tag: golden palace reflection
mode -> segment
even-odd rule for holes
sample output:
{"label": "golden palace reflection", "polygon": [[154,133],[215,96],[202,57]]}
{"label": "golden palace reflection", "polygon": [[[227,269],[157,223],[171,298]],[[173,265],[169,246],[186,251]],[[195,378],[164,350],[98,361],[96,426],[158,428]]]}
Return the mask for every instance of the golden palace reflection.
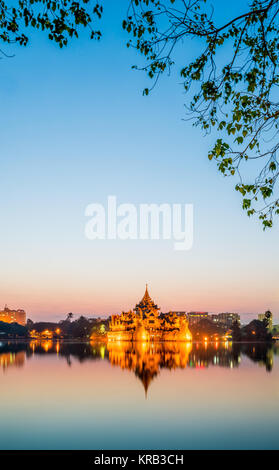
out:
{"label": "golden palace reflection", "polygon": [[145,391],[146,397],[149,388],[155,378],[159,380],[161,370],[166,369],[171,370],[193,368],[201,370],[211,367],[225,367],[231,369],[241,367],[242,360],[246,357],[260,366],[264,366],[267,372],[272,371],[274,355],[279,355],[279,344],[268,345],[264,343],[250,344],[252,343],[208,342],[193,343],[185,342],[173,342],[115,341],[104,343],[71,343],[60,341],[43,341],[33,340],[28,343],[20,343],[14,342],[0,343],[0,367],[4,372],[13,367],[22,367],[36,355],[45,355],[56,356],[57,360],[65,360],[67,365],[71,366],[73,362],[105,361],[110,363],[112,367],[117,367],[131,372],[139,379]]}
{"label": "golden palace reflection", "polygon": [[115,342],[113,343],[108,343],[107,347],[109,354],[109,361],[114,366],[119,366],[123,369],[127,369],[134,372],[136,376],[140,379],[144,387],[146,394],[149,386],[152,381],[159,373],[161,368],[164,367],[169,369],[184,368],[186,367],[189,359],[189,355],[192,349],[192,345],[189,343],[155,343],[151,345],[145,342],[136,342],[132,343],[124,342]]}

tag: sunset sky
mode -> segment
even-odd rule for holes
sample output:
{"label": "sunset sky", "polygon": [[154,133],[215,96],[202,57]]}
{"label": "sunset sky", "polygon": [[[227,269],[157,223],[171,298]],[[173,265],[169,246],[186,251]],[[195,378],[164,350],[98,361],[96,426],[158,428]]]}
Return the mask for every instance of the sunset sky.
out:
{"label": "sunset sky", "polygon": [[[99,43],[90,41],[86,34],[62,51],[42,34],[33,34],[28,48],[9,47],[8,53],[15,52],[15,57],[1,60],[0,78],[1,86],[1,152],[0,157],[1,195],[0,307],[24,308],[31,319],[61,319],[69,312],[76,314],[107,315],[131,308],[139,301],[148,282],[151,295],[163,311],[174,310],[205,310],[211,312],[261,313],[269,308],[279,320],[279,264],[278,221],[271,230],[264,232],[257,219],[249,219],[241,209],[241,197],[233,190],[238,178],[226,179],[219,174],[214,163],[208,161],[207,152],[217,135],[205,136],[189,122],[183,120],[188,97],[184,94],[178,67],[190,60],[199,49],[194,42],[191,48],[182,44],[178,54],[178,66],[169,77],[164,77],[149,97],[142,97],[142,91],[149,83],[145,75],[130,68],[141,60],[136,52],[126,48],[127,35],[121,30],[121,23],[126,11],[127,2],[117,2],[111,2],[100,25],[104,36]],[[120,203],[192,203],[194,207],[194,245],[191,251],[173,251],[173,241],[123,241],[119,240],[89,241],[84,236],[86,206],[90,203],[106,204],[108,195],[115,195]],[[241,2],[229,7],[239,9]]]}

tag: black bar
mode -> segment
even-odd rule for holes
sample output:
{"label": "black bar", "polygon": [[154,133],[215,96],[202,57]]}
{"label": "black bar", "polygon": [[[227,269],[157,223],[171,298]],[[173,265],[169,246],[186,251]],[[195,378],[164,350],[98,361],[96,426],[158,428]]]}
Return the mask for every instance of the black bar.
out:
{"label": "black bar", "polygon": [[136,464],[143,468],[150,465],[159,466],[183,467],[189,464],[208,465],[218,468],[222,465],[238,465],[246,461],[249,465],[254,464],[266,464],[272,456],[277,460],[279,456],[278,450],[203,450],[196,451],[188,450],[23,450],[4,450],[0,452],[0,458],[1,468],[4,461],[8,464],[15,463],[43,464],[52,465],[55,469],[57,465],[68,464],[76,466],[80,469],[82,465],[91,466],[96,468],[112,466],[116,468],[133,468]]}

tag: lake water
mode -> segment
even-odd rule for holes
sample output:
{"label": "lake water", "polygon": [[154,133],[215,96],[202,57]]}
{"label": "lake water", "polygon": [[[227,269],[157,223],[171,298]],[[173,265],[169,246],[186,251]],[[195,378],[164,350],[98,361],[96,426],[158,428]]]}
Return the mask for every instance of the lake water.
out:
{"label": "lake water", "polygon": [[43,343],[0,343],[0,449],[279,449],[279,345],[247,344],[187,344],[169,343],[149,345],[142,343],[117,343],[112,345],[79,343],[53,343],[48,341]]}

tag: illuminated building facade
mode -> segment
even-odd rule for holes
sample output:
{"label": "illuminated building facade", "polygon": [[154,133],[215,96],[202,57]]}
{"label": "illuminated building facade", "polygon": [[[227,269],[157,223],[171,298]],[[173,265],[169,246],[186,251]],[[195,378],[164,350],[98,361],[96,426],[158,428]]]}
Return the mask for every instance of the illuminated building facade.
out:
{"label": "illuminated building facade", "polygon": [[123,312],[119,315],[112,315],[109,327],[108,337],[108,341],[169,341],[192,341],[192,336],[188,328],[188,323],[186,315],[178,315],[172,311],[167,314],[160,314],[160,308],[154,302],[149,295],[147,285],[145,293],[141,301],[136,305],[134,309],[127,312]]}
{"label": "illuminated building facade", "polygon": [[240,315],[236,313],[220,313],[218,314],[214,314],[210,316],[210,318],[213,322],[218,324],[227,328],[231,328],[234,323],[237,322],[240,326]]}
{"label": "illuminated building facade", "polygon": [[190,325],[191,324],[195,324],[199,322],[200,320],[204,319],[208,319],[209,317],[208,312],[189,312],[187,315],[187,317]]}
{"label": "illuminated building facade", "polygon": [[[52,340],[54,335],[53,332],[53,331],[46,329],[41,332],[38,332],[34,329],[30,331],[29,335],[32,339],[43,340]],[[60,333],[60,330],[59,331]]]}
{"label": "illuminated building facade", "polygon": [[20,309],[16,310],[12,310],[5,306],[4,310],[0,311],[0,321],[7,323],[17,323],[23,326],[25,326],[26,322],[26,313],[24,310]]}

